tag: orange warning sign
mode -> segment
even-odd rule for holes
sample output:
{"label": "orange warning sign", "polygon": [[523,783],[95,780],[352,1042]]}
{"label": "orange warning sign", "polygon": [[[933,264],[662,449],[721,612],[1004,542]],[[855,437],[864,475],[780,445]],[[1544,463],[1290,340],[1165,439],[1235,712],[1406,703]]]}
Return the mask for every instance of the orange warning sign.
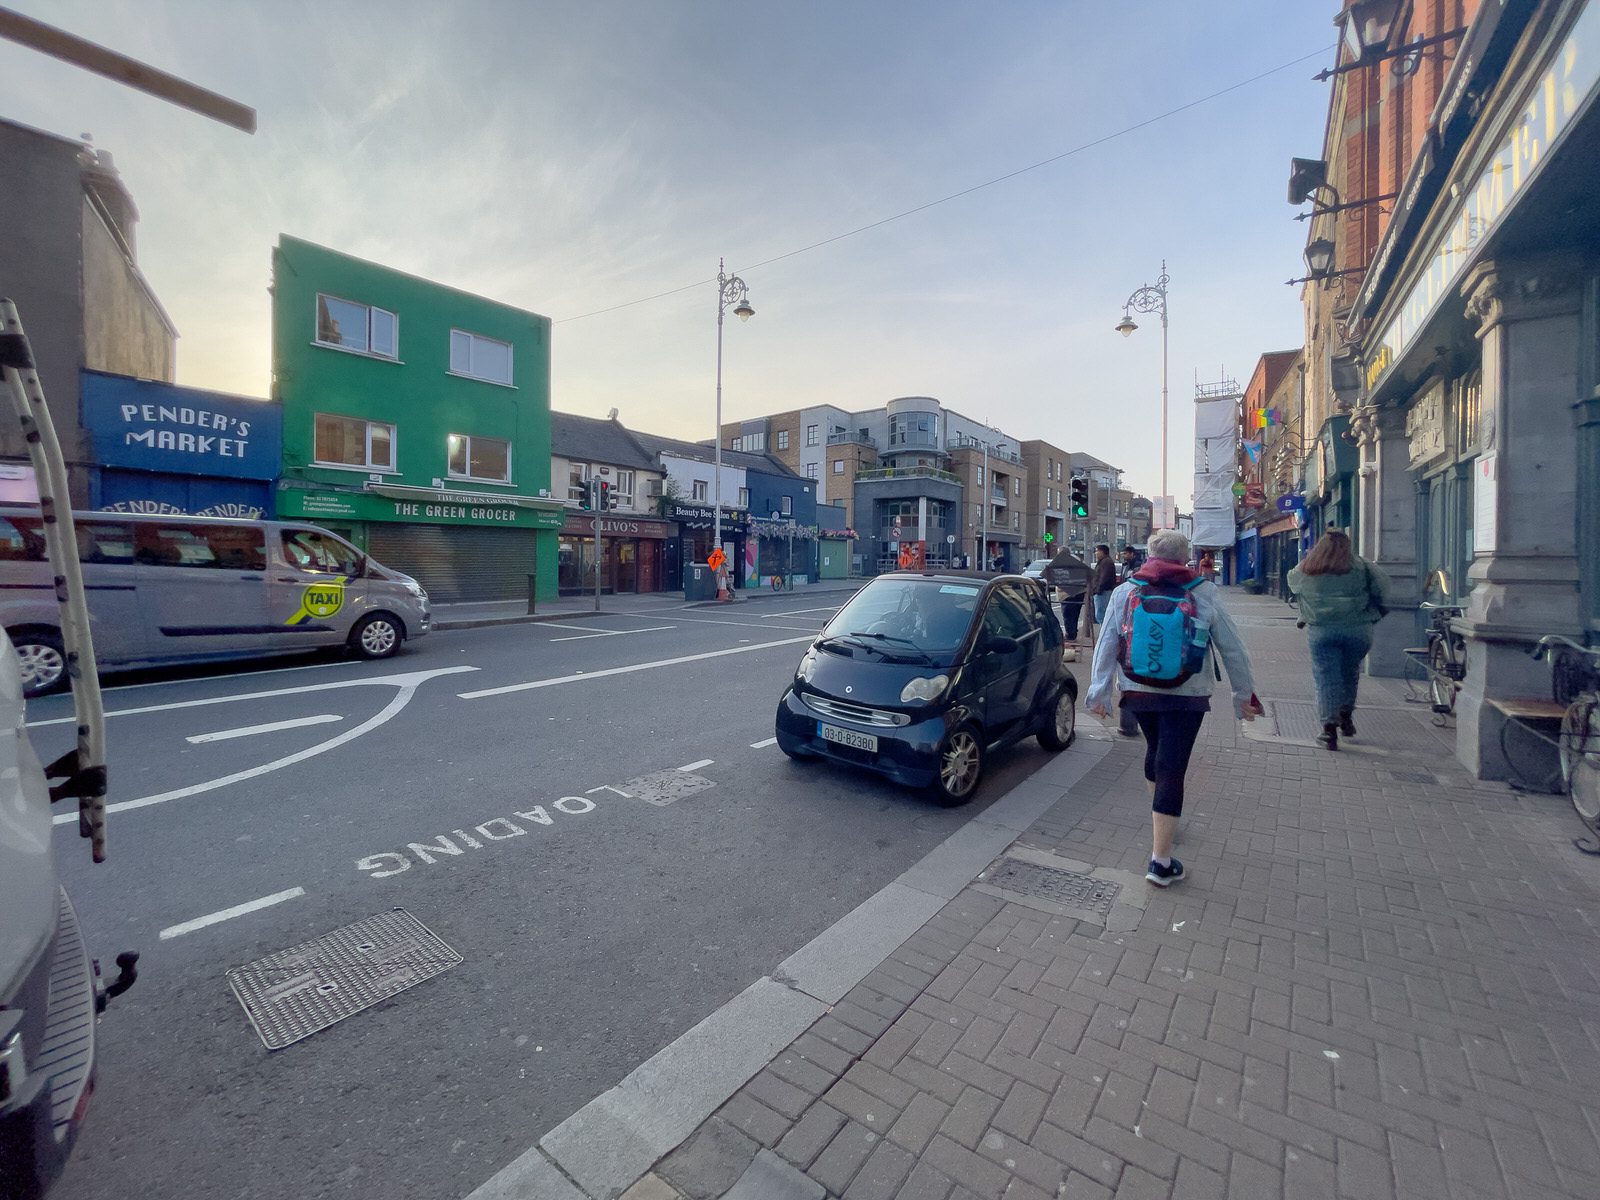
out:
{"label": "orange warning sign", "polygon": [[713,549],[708,556],[707,563],[713,570],[721,568],[726,562],[726,555],[722,549],[719,547]]}

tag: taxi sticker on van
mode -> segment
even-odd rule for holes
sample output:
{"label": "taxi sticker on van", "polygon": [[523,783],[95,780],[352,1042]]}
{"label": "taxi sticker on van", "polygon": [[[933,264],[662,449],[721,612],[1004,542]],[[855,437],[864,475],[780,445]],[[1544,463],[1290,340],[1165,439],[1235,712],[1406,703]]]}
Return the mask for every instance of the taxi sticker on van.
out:
{"label": "taxi sticker on van", "polygon": [[287,621],[286,625],[298,625],[314,619],[325,619],[338,613],[344,605],[345,593],[344,581],[337,580],[309,585],[305,589],[300,607]]}

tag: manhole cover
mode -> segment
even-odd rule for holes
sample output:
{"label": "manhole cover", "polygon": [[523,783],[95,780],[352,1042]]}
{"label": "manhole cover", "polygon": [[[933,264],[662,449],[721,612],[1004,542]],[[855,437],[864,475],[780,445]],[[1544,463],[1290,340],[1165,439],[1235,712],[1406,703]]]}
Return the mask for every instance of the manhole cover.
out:
{"label": "manhole cover", "polygon": [[1321,724],[1314,704],[1300,701],[1279,700],[1272,703],[1272,709],[1275,734],[1281,738],[1305,741],[1313,741],[1321,731]]}
{"label": "manhole cover", "polygon": [[227,972],[226,978],[268,1050],[284,1048],[395,995],[465,960],[416,918],[398,908],[343,927]]}
{"label": "manhole cover", "polygon": [[714,781],[698,774],[671,769],[650,774],[628,781],[619,789],[629,797],[639,799],[656,806],[665,806],[694,793],[715,786]]}
{"label": "manhole cover", "polygon": [[1089,910],[1103,915],[1108,913],[1122,885],[1091,876],[1030,863],[1007,857],[988,877],[986,882],[999,889],[1060,904]]}

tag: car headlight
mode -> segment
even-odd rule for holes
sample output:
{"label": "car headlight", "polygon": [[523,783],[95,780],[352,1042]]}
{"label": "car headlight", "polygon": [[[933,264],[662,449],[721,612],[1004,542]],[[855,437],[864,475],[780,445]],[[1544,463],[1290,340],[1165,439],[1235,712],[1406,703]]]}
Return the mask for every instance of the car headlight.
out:
{"label": "car headlight", "polygon": [[815,652],[808,650],[797,667],[796,676],[799,681],[810,683],[815,672],[817,662]]}
{"label": "car headlight", "polygon": [[943,674],[930,677],[924,677],[913,679],[906,684],[902,691],[900,699],[903,704],[918,701],[931,702],[941,696],[949,683],[949,677]]}
{"label": "car headlight", "polygon": [[408,592],[418,599],[427,600],[427,594],[425,590],[421,585],[414,581],[407,581],[404,586]]}

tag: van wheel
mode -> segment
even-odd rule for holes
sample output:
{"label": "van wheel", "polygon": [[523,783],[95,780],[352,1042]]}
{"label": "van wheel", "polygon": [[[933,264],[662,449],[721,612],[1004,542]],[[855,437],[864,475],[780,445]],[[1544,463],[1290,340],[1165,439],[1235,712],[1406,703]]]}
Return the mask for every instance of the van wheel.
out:
{"label": "van wheel", "polygon": [[20,676],[25,696],[32,697],[47,693],[60,687],[65,680],[66,668],[64,645],[59,635],[51,631],[27,630],[10,634],[19,661]]}
{"label": "van wheel", "polygon": [[1047,751],[1058,752],[1066,749],[1075,740],[1076,694],[1064,686],[1047,722],[1037,733],[1037,741]]}
{"label": "van wheel", "polygon": [[350,647],[359,656],[366,659],[381,659],[391,657],[398,651],[403,640],[403,630],[395,618],[385,613],[366,615],[353,629],[349,638]]}
{"label": "van wheel", "polygon": [[941,804],[948,808],[965,804],[975,792],[982,775],[985,754],[982,735],[974,725],[964,724],[951,731],[939,751],[938,771],[932,786]]}

